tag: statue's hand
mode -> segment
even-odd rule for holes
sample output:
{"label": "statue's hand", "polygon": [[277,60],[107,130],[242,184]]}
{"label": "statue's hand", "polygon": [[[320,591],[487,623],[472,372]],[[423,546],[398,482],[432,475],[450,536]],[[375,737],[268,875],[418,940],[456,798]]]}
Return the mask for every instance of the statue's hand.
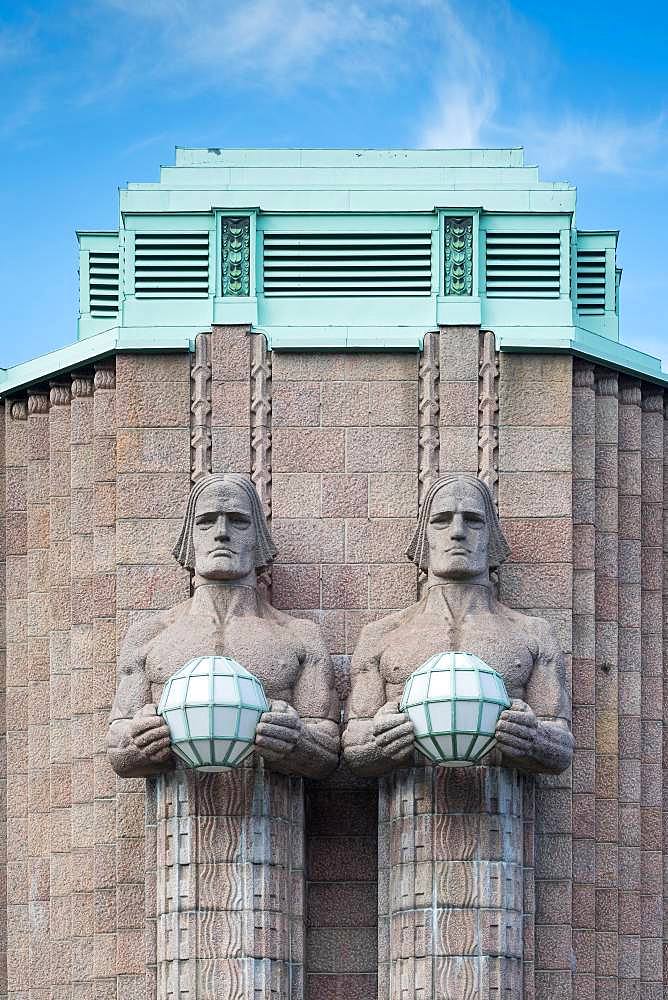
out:
{"label": "statue's hand", "polygon": [[538,721],[533,711],[528,704],[520,699],[513,699],[510,708],[501,713],[496,729],[497,746],[506,757],[520,760],[532,756],[537,737]]}
{"label": "statue's hand", "polygon": [[134,746],[139,754],[144,757],[153,764],[163,763],[169,759],[171,752],[170,748],[171,744],[169,729],[163,718],[157,714],[156,706],[152,704],[147,704],[135,714],[129,723],[129,733],[130,741]]}
{"label": "statue's hand", "polygon": [[406,713],[399,711],[397,702],[390,702],[380,708],[373,718],[373,727],[374,741],[381,755],[394,761],[401,761],[410,756],[414,748],[414,725]]}
{"label": "statue's hand", "polygon": [[255,745],[259,753],[267,760],[277,762],[281,760],[290,753],[296,744],[302,732],[302,721],[295,709],[286,702],[281,700],[270,700],[270,710],[262,714],[256,730]]}

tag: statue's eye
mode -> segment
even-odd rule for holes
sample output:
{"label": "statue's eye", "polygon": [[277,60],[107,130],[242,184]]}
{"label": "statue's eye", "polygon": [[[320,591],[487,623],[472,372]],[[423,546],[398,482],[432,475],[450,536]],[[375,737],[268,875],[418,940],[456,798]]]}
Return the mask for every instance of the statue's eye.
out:
{"label": "statue's eye", "polygon": [[430,523],[439,526],[446,526],[452,522],[452,513],[447,511],[443,511],[433,515],[430,519]]}

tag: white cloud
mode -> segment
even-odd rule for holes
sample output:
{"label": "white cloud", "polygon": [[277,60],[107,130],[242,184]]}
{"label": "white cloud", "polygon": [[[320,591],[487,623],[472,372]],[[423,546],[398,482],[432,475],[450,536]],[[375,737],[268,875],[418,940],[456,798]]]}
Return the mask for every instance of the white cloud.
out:
{"label": "white cloud", "polygon": [[[157,75],[188,71],[197,73],[200,85],[214,80],[241,78],[248,84],[263,82],[282,88],[298,82],[308,75],[314,80],[319,62],[328,59],[326,70],[338,84],[345,77],[383,68],[389,51],[395,47],[398,35],[406,26],[399,2],[364,3],[353,0],[291,0],[252,0],[246,3],[221,5],[220,0],[139,0],[101,0],[103,5],[121,12],[126,20],[132,18],[134,38],[133,56],[145,63],[148,55],[152,57],[153,70]],[[141,30],[149,49],[140,52]]]}
{"label": "white cloud", "polygon": [[[524,145],[531,162],[538,163],[544,176],[558,177],[571,170],[613,175],[664,173],[663,156],[668,149],[668,115],[664,110],[640,120],[556,106],[546,98],[546,82],[553,75],[556,58],[530,24],[517,16],[509,6],[497,8],[496,15],[486,20],[485,33],[480,32],[469,9],[468,22],[449,4],[433,0],[439,39],[439,84],[424,114],[417,141],[420,146],[442,148],[490,145]],[[515,54],[521,50],[523,74],[517,76]]]}
{"label": "white cloud", "polygon": [[435,78],[439,81],[432,106],[424,116],[417,144],[430,148],[467,147],[480,145],[483,135],[493,118],[498,105],[499,76],[488,47],[489,38],[469,30],[449,2],[431,4],[431,15],[434,20],[434,38],[438,51]]}
{"label": "white cloud", "polygon": [[620,175],[654,172],[652,166],[660,154],[668,149],[668,115],[660,113],[649,119],[631,122],[622,117],[618,118],[569,113],[559,120],[526,123],[526,145],[532,156],[544,170],[559,173],[577,168],[603,174]]}

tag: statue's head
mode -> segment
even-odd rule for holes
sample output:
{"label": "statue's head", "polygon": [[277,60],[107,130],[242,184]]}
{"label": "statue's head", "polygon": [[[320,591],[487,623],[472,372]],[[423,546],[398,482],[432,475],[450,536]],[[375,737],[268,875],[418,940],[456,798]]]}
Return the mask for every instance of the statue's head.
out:
{"label": "statue's head", "polygon": [[188,502],[180,535],[172,554],[185,569],[194,570],[197,577],[203,580],[242,580],[253,576],[255,570],[270,565],[277,554],[256,489],[250,479],[240,474],[220,473],[202,476],[193,487]]}
{"label": "statue's head", "polygon": [[417,528],[406,555],[435,582],[442,580],[461,581],[487,579],[490,570],[499,566],[509,555],[509,547],[502,532],[492,498],[487,485],[476,477],[468,474],[452,474],[437,480],[427,492],[419,515]]}

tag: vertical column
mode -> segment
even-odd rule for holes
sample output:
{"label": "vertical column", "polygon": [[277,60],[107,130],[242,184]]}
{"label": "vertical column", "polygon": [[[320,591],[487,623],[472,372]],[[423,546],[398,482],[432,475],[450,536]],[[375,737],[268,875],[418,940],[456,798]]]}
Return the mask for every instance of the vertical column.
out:
{"label": "vertical column", "polygon": [[[250,421],[251,477],[260,498],[267,520],[271,523],[272,508],[271,503],[272,467],[271,456],[272,449],[271,354],[268,350],[265,335],[255,333],[251,336],[250,353],[250,362],[251,374]],[[271,567],[266,567],[257,583],[263,589],[265,597],[271,597]]]}
{"label": "vertical column", "polygon": [[[191,426],[190,357],[186,354],[117,355],[115,378],[116,476],[115,584],[117,641],[120,646],[130,625],[148,612],[169,608],[190,595],[190,579],[169,554],[180,527],[180,516],[188,490],[191,471]],[[115,829],[116,859],[115,877],[116,901],[115,961],[118,997],[130,997],[152,985],[151,977],[158,974],[159,955],[155,951],[154,925],[149,917],[149,934],[145,933],[146,913],[153,908],[154,870],[146,871],[146,862],[152,860],[152,827],[156,825],[155,782],[142,779],[122,779],[117,782]]]}
{"label": "vertical column", "polygon": [[[104,742],[108,715],[116,683],[115,531],[116,429],[115,400],[115,362],[111,360],[97,366],[94,372],[92,406],[93,489],[94,493],[93,516],[94,588],[97,593],[106,593],[106,600],[95,604],[92,621],[93,650],[92,671],[92,721],[98,737],[92,745],[94,846],[93,851],[93,903],[92,924],[82,921],[81,936],[77,944],[82,954],[90,953],[92,932],[93,966],[87,973],[82,969],[83,982],[79,988],[83,998],[90,989],[86,981],[92,974],[96,997],[116,998],[117,903],[116,899],[117,843],[117,781],[106,756]],[[91,432],[88,396],[89,386],[84,383],[75,394],[81,400],[82,430],[86,440]],[[89,898],[83,897],[80,902],[85,913]],[[98,522],[107,522],[106,528]]]}
{"label": "vertical column", "polygon": [[662,587],[663,553],[663,394],[652,386],[644,385],[642,396],[642,534],[641,557],[642,601],[641,622],[642,644],[642,694],[641,833],[642,841],[641,864],[641,971],[643,1000],[657,1000],[663,993],[663,951],[662,755],[663,733]]}
{"label": "vertical column", "polygon": [[[543,617],[551,623],[567,656],[567,680],[570,685],[570,655],[572,648],[573,571],[572,510],[572,361],[567,357],[501,354],[499,381],[499,513],[511,550],[510,559],[499,570],[499,587],[502,601],[528,614]],[[526,997],[531,997],[530,979],[533,972],[536,998],[551,1000],[556,995],[570,997],[572,988],[571,880],[572,876],[572,799],[570,770],[559,776],[538,776],[535,782],[535,856],[531,862],[531,844],[527,845],[527,869],[533,868],[535,887],[535,915],[531,907],[531,871],[527,872],[527,904],[525,914],[525,968],[527,975]],[[531,834],[531,782],[524,791],[527,802],[527,834]]]}
{"label": "vertical column", "polygon": [[441,474],[449,472],[469,472],[477,475],[479,464],[479,332],[477,327],[444,326],[440,328],[440,366],[439,409],[440,453],[439,465]]}
{"label": "vertical column", "polygon": [[379,1000],[403,1000],[408,996],[434,1000],[455,995],[468,998],[522,997],[523,826],[522,813],[523,780],[515,771],[496,768],[451,769],[427,767],[402,769],[380,780],[379,828],[380,864],[387,869],[389,901],[389,976],[380,976]]}
{"label": "vertical column", "polygon": [[[91,377],[77,376],[71,382],[71,442],[69,460],[68,490],[63,492],[62,502],[68,507],[70,529],[66,541],[69,552],[68,573],[61,576],[61,583],[67,587],[71,614],[71,627],[68,635],[70,668],[65,679],[68,690],[62,694],[70,704],[71,754],[71,851],[72,996],[80,1000],[94,993],[95,967],[96,958],[94,947],[95,914],[109,913],[108,894],[95,896],[95,844],[108,842],[101,828],[95,825],[94,782],[94,753],[102,751],[103,731],[95,727],[93,714],[96,698],[93,666],[96,652],[93,639],[92,620],[97,604],[95,588],[95,569],[96,555],[93,543],[93,526],[95,518],[93,419],[93,382]],[[102,603],[107,595],[99,594]]]}
{"label": "vertical column", "polygon": [[6,603],[7,629],[6,633],[7,765],[7,989],[10,1000],[22,1000],[28,995],[29,949],[29,893],[27,828],[28,808],[28,784],[27,691],[28,647],[27,627],[28,607],[27,541],[27,471],[28,449],[27,403],[24,399],[9,402],[9,417],[5,429],[6,491]]}
{"label": "vertical column", "polygon": [[50,756],[66,759],[69,749],[65,733],[62,747],[50,746],[49,713],[49,556],[49,401],[47,392],[32,392],[28,398],[28,475],[27,534],[28,556],[28,684],[27,688],[28,710],[28,881],[30,898],[29,1000],[48,1000],[50,979],[50,818],[49,814]]}
{"label": "vertical column", "polygon": [[[663,648],[663,823],[662,847],[664,858],[668,852],[668,399],[664,394],[663,472]],[[663,888],[664,911],[663,946],[663,971],[664,995],[668,987],[668,869],[664,863]]]}
{"label": "vertical column", "polygon": [[439,378],[440,374],[439,359],[440,339],[438,333],[432,332],[425,335],[423,349],[419,359],[418,374],[419,470],[418,468],[419,495],[418,499],[421,504],[425,494],[439,475]]}
{"label": "vertical column", "polygon": [[595,914],[595,814],[596,810],[595,703],[595,397],[593,366],[576,361],[573,373],[573,408],[572,413],[573,459],[573,665],[572,671],[574,756],[572,782],[573,836],[572,852],[573,864],[572,914],[575,969],[573,980],[573,1000],[589,1000],[594,996],[596,931]]}
{"label": "vertical column", "polygon": [[7,729],[6,676],[6,523],[5,515],[6,503],[5,429],[9,416],[11,404],[7,402],[0,404],[0,996],[7,996],[7,821],[7,771],[6,767],[7,751],[6,733]]}
{"label": "vertical column", "polygon": [[[418,506],[422,504],[425,495],[434,481],[439,477],[440,444],[439,423],[439,380],[440,376],[439,361],[439,344],[440,338],[438,332],[432,332],[425,335],[422,352],[419,358],[418,375]],[[418,595],[423,596],[426,592],[427,575],[419,571],[418,576]]]}
{"label": "vertical column", "polygon": [[70,388],[69,382],[51,384],[49,419],[49,520],[50,524],[49,575],[50,632],[49,639],[50,681],[49,739],[50,747],[50,824],[51,828],[50,893],[50,979],[52,1000],[70,1000],[72,989],[72,896],[75,867],[72,863],[71,846],[80,826],[71,822],[71,794],[72,782],[71,753],[74,744],[70,724],[71,709],[70,704],[71,653],[70,646],[71,603],[70,594],[70,424]]}
{"label": "vertical column", "polygon": [[212,446],[211,425],[211,413],[212,409],[211,392],[212,371],[211,366],[211,333],[202,333],[197,336],[195,342],[195,354],[191,371],[192,390],[191,395],[191,474],[193,482],[203,475],[211,471],[211,450]]}
{"label": "vertical column", "polygon": [[478,475],[485,482],[494,498],[498,498],[498,452],[499,432],[498,428],[499,414],[498,381],[499,365],[494,333],[490,331],[480,331],[479,412],[479,440]]}
{"label": "vertical column", "polygon": [[596,702],[595,725],[596,779],[595,852],[595,898],[596,952],[595,956],[596,990],[610,999],[618,996],[618,891],[619,885],[618,850],[619,832],[618,811],[619,763],[618,750],[618,383],[616,374],[601,371],[596,374],[595,463],[595,547],[596,563],[595,582]]}
{"label": "vertical column", "polygon": [[624,378],[620,381],[619,404],[619,727],[619,927],[619,994],[624,997],[640,997],[640,965],[641,899],[640,889],[641,853],[641,618],[641,390],[639,381]]}

